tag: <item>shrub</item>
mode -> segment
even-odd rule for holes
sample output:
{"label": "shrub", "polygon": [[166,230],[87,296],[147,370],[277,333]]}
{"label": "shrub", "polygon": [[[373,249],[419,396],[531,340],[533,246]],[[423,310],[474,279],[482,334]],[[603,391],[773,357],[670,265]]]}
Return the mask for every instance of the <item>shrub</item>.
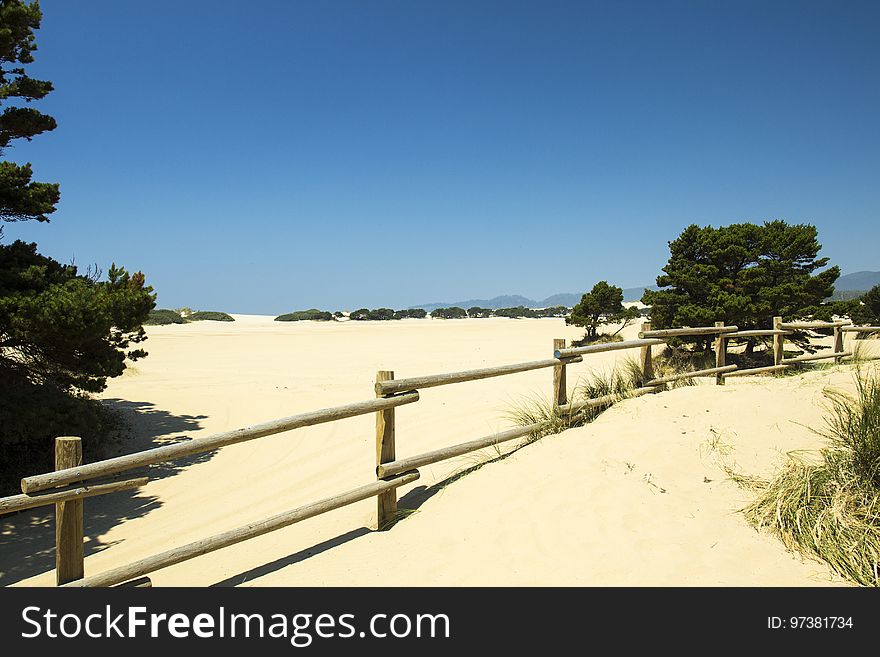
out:
{"label": "shrub", "polygon": [[273,321],[305,321],[309,320],[316,321],[328,321],[333,320],[334,316],[329,311],[321,311],[317,309],[311,309],[307,310],[296,311],[278,316]]}
{"label": "shrub", "polygon": [[181,324],[186,323],[186,320],[176,311],[169,309],[156,309],[149,312],[147,319],[144,323],[146,325],[158,325]]}
{"label": "shrub", "polygon": [[462,308],[453,306],[455,307],[439,308],[431,311],[431,317],[437,319],[450,319],[467,318],[467,312]]}
{"label": "shrub", "polygon": [[469,318],[488,318],[493,315],[493,311],[494,310],[475,306],[467,309],[467,314]]}
{"label": "shrub", "polygon": [[395,310],[388,308],[379,308],[374,310],[369,311],[367,319],[371,320],[378,321],[387,321],[395,319]]}
{"label": "shrub", "polygon": [[394,319],[414,318],[419,319],[425,318],[427,314],[426,310],[419,308],[414,309],[408,309],[396,311],[394,314]]}
{"label": "shrub", "polygon": [[535,310],[521,306],[496,309],[494,312],[495,316],[499,317],[518,318],[532,318],[540,316]]}
{"label": "shrub", "polygon": [[228,314],[223,312],[211,311],[195,311],[197,312],[192,312],[185,318],[189,321],[216,321],[231,322],[236,320]]}

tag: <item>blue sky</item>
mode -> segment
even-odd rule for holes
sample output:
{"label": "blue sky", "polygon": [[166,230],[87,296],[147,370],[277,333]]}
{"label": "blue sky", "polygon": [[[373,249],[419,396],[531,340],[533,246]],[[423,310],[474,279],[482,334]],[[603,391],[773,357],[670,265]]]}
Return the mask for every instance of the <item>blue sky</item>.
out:
{"label": "blue sky", "polygon": [[159,295],[159,305],[273,314],[301,308],[351,309],[512,294],[541,298],[557,292],[582,292],[602,278],[625,287],[651,283],[668,257],[667,244],[689,223],[717,225],[776,218],[817,224],[826,255],[846,272],[880,268],[880,2],[593,2],[180,1],[42,0],[44,18],[31,75],[52,80],[57,89],[37,106],[58,119],[58,130],[8,149],[6,158],[34,164],[35,180],[61,182],[62,200],[50,224],[6,224],[4,238],[37,241],[41,251],[63,261],[143,270]]}

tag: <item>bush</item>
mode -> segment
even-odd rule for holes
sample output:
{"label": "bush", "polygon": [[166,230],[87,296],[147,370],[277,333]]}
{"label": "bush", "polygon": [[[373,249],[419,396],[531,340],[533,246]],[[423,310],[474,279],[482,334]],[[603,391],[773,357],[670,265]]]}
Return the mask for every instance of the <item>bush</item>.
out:
{"label": "bush", "polygon": [[419,319],[425,318],[427,314],[426,310],[419,308],[414,309],[408,309],[396,311],[394,314],[394,319],[414,318]]}
{"label": "bush", "polygon": [[388,308],[379,308],[374,310],[369,311],[367,319],[371,320],[378,321],[387,321],[395,319],[395,310]]}
{"label": "bush", "polygon": [[493,311],[494,310],[475,306],[467,309],[467,314],[469,318],[488,318],[493,316]]}
{"label": "bush", "polygon": [[181,324],[187,323],[186,321],[180,314],[173,310],[169,309],[157,309],[150,311],[144,325],[158,325]]}
{"label": "bush", "polygon": [[228,314],[223,312],[211,311],[197,311],[190,314],[185,318],[189,321],[215,321],[232,322],[236,320]]}
{"label": "bush", "polygon": [[521,306],[496,309],[494,312],[495,316],[499,317],[518,318],[532,318],[540,316],[535,310]]}
{"label": "bush", "polygon": [[351,313],[349,319],[357,321],[364,321],[368,320],[379,321],[386,321],[400,318],[395,311],[389,308],[380,308],[372,310],[365,308],[361,308]]}
{"label": "bush", "polygon": [[278,316],[273,321],[330,321],[334,319],[334,315],[327,311],[321,311],[317,309],[311,309],[307,310],[296,311]]}
{"label": "bush", "polygon": [[467,318],[467,313],[463,308],[457,307],[449,307],[447,308],[438,308],[432,311],[431,312],[431,317],[437,319],[448,319]]}

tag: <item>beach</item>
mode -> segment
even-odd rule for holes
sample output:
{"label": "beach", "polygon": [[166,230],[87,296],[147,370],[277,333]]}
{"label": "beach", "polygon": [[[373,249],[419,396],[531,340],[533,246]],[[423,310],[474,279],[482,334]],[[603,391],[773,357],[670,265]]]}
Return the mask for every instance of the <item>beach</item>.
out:
{"label": "beach", "polygon": [[[154,586],[262,585],[687,585],[810,586],[841,583],[824,564],[789,554],[777,539],[753,529],[738,512],[751,494],[729,479],[723,468],[732,465],[749,475],[771,475],[787,451],[821,447],[822,393],[827,386],[852,389],[852,368],[843,365],[782,378],[740,377],[719,388],[708,378],[693,386],[621,402],[589,425],[548,437],[443,486],[451,476],[498,454],[490,449],[422,468],[420,480],[400,489],[400,507],[416,509],[388,532],[374,532],[376,500],[368,500],[151,574]],[[553,338],[581,338],[583,330],[556,319],[405,320],[389,322],[273,322],[271,317],[236,315],[236,321],[148,327],[147,358],[137,362],[100,395],[133,422],[122,451],[133,451],[327,407],[371,399],[376,370],[392,370],[398,378],[551,358]],[[92,574],[291,509],[375,480],[375,419],[372,414],[245,442],[150,473],[157,478],[141,490],[86,500],[86,574]],[[397,409],[397,456],[404,457],[492,434],[512,425],[508,413],[525,400],[551,396],[552,369],[422,390],[420,402]],[[0,585],[53,585],[53,524],[51,510],[0,518]],[[568,386],[638,354],[630,350],[595,355],[568,367]],[[634,324],[620,334],[633,339],[639,330]],[[865,341],[876,352],[878,341]]]}

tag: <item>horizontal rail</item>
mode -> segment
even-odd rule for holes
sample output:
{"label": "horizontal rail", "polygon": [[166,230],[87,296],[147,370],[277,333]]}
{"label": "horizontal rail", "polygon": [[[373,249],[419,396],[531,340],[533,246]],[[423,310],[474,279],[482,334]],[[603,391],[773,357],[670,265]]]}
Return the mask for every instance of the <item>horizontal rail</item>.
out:
{"label": "horizontal rail", "polygon": [[756,330],[747,330],[734,332],[727,335],[726,337],[730,338],[755,337],[781,335],[786,335],[792,333],[790,331],[775,329],[760,329]]}
{"label": "horizontal rail", "polygon": [[833,322],[808,322],[786,323],[782,323],[778,326],[782,329],[799,330],[826,329],[845,326],[851,323],[847,321],[835,321]]}
{"label": "horizontal rail", "polygon": [[577,362],[581,362],[583,357],[577,356],[572,358],[562,359],[551,359],[471,370],[451,373],[375,382],[375,390],[378,395],[385,395],[399,392],[408,391],[500,376]]}
{"label": "horizontal rail", "polygon": [[738,326],[708,326],[706,327],[695,327],[652,330],[639,332],[639,338],[655,338],[684,336],[701,335],[731,333],[738,331]]}
{"label": "horizontal rail", "polygon": [[489,436],[428,452],[414,456],[378,465],[376,471],[378,477],[382,478],[411,470],[499,444],[525,436],[540,430],[548,424],[548,422],[541,422],[511,429]]}
{"label": "horizontal rail", "polygon": [[845,326],[841,328],[841,331],[846,332],[876,332],[880,331],[880,326]]}
{"label": "horizontal rail", "polygon": [[583,355],[597,353],[662,344],[666,341],[659,339],[640,339],[638,340],[632,340],[592,345],[581,347],[563,349],[554,351],[554,358],[559,359],[579,355]]}
{"label": "horizontal rail", "polygon": [[148,483],[149,477],[142,477],[122,481],[84,486],[79,486],[62,490],[56,490],[46,493],[35,495],[24,494],[0,498],[0,515],[43,506],[101,495],[109,493],[125,491],[141,487]]}
{"label": "horizontal rail", "polygon": [[123,583],[175,564],[260,536],[310,518],[381,494],[418,479],[420,474],[415,471],[406,473],[392,480],[375,482],[329,498],[234,529],[122,566],[111,569],[99,574],[70,582],[62,585],[68,587],[102,587]]}
{"label": "horizontal rail", "polygon": [[[511,429],[489,436],[432,451],[379,465],[376,470],[377,476],[381,478],[425,466],[509,441],[528,435],[540,430],[550,423],[545,421]],[[646,387],[633,390],[623,397],[619,395],[607,395],[597,398],[567,405],[560,406],[559,410],[563,412],[573,414],[587,408],[592,408],[609,404],[631,397],[636,397],[646,394],[656,392],[655,388]]]}
{"label": "horizontal rail", "polygon": [[645,386],[655,386],[680,380],[705,376],[734,371],[739,367],[735,365],[719,367],[690,372],[686,372],[659,378],[648,381]]}
{"label": "horizontal rail", "polygon": [[251,440],[303,427],[344,419],[415,402],[419,399],[418,392],[413,391],[406,394],[388,398],[372,400],[300,414],[188,441],[146,450],[89,464],[24,478],[20,483],[23,493],[31,493],[94,478],[210,451],[229,445]]}
{"label": "horizontal rail", "polygon": [[832,358],[839,358],[850,357],[854,354],[851,352],[831,352],[824,354],[819,354],[805,355],[792,358],[787,358],[782,360],[782,364],[790,364],[813,361]]}
{"label": "horizontal rail", "polygon": [[722,374],[724,378],[743,376],[774,372],[780,371],[788,369],[789,365],[781,364],[783,365],[777,365],[754,368],[739,370]]}
{"label": "horizontal rail", "polygon": [[639,397],[646,394],[651,394],[658,391],[657,386],[644,386],[630,391],[622,395],[611,394],[579,402],[574,402],[564,408],[569,409],[571,413],[576,413],[585,409],[594,408],[607,405],[630,398]]}

